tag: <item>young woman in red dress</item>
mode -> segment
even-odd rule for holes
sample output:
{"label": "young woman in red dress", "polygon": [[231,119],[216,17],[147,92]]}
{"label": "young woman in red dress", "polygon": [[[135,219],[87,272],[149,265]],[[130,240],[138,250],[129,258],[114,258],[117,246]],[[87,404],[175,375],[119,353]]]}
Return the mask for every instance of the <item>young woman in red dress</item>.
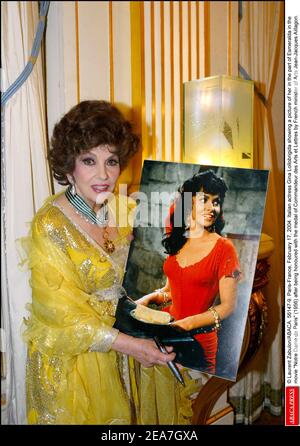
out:
{"label": "young woman in red dress", "polygon": [[166,285],[162,288],[141,298],[138,302],[147,305],[151,302],[159,304],[171,304],[165,308],[174,318],[173,326],[188,331],[198,329],[195,337],[203,349],[206,362],[205,369],[208,373],[214,374],[216,370],[216,360],[218,345],[218,331],[221,326],[221,321],[229,316],[234,310],[236,305],[237,283],[240,273],[239,261],[235,247],[230,240],[220,235],[224,225],[223,212],[222,208],[227,187],[223,179],[217,177],[212,169],[198,174],[185,181],[179,191],[179,196],[171,208],[165,237],[162,242],[168,255],[164,263],[164,272],[167,278]]}

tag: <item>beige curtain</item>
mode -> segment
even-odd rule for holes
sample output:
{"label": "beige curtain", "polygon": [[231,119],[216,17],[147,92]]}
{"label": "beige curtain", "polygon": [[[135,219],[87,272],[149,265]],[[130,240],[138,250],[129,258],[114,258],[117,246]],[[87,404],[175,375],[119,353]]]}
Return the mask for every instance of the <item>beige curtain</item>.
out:
{"label": "beige curtain", "polygon": [[[21,337],[22,318],[26,315],[25,304],[31,300],[31,292],[26,274],[18,268],[19,258],[16,240],[28,233],[28,223],[51,191],[51,184],[46,159],[45,98],[41,55],[38,59],[31,75],[4,107],[2,118],[3,133],[2,146],[2,225],[2,261],[1,265],[2,287],[2,326],[5,337],[4,345],[6,365],[5,375],[6,402],[2,407],[2,424],[26,424],[25,389],[25,367],[26,349]],[[23,70],[29,58],[39,18],[37,2],[3,1],[1,5],[2,21],[2,71],[4,92],[11,85]]]}
{"label": "beige curtain", "polygon": [[[249,424],[260,415],[261,410],[266,407],[275,415],[280,414],[282,409],[283,360],[282,343],[282,318],[284,247],[283,238],[284,234],[283,213],[284,181],[283,165],[279,166],[278,155],[283,149],[279,142],[275,140],[272,118],[272,100],[278,65],[282,63],[283,51],[282,52],[284,23],[284,2],[270,1],[253,1],[249,2],[241,2],[239,64],[240,76],[253,79],[255,83],[254,140],[254,168],[270,169],[270,176],[263,228],[263,232],[273,237],[275,247],[273,255],[269,258],[271,267],[269,274],[270,281],[264,292],[268,303],[268,325],[262,346],[250,373],[230,390],[230,400],[236,407],[236,421]],[[284,108],[277,110],[284,120]]]}

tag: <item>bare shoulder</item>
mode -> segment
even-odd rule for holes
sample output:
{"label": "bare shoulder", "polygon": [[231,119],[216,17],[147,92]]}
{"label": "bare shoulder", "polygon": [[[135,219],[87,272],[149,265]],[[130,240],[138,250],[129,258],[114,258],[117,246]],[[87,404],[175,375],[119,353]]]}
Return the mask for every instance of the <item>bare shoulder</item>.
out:
{"label": "bare shoulder", "polygon": [[232,240],[228,238],[224,237],[220,237],[222,238],[223,246],[226,250],[231,251],[236,251],[235,245],[234,244]]}

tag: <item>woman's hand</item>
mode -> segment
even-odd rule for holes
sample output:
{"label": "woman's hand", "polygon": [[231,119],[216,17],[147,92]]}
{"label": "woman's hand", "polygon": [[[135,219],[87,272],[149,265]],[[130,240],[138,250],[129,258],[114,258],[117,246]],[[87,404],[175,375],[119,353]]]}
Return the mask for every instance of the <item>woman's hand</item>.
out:
{"label": "woman's hand", "polygon": [[142,339],[129,336],[123,333],[119,333],[116,339],[112,345],[112,349],[132,356],[145,367],[150,367],[154,365],[165,365],[169,361],[173,361],[175,358],[175,353],[172,353],[173,347],[166,347],[168,354],[162,353],[157,347],[154,341],[150,339]]}
{"label": "woman's hand", "polygon": [[166,347],[168,354],[162,353],[157,347],[154,341],[149,339],[136,339],[136,344],[132,346],[132,353],[129,353],[139,362],[146,367],[150,367],[156,365],[166,365],[168,361],[173,361],[175,358],[175,353],[172,353],[173,347]]}
{"label": "woman's hand", "polygon": [[178,328],[180,332],[182,330],[186,331],[189,331],[195,328],[195,323],[194,318],[195,317],[191,316],[172,322],[170,325],[176,329],[177,328]]}
{"label": "woman's hand", "polygon": [[145,295],[139,299],[135,300],[136,303],[139,304],[146,306],[147,306],[152,302],[156,302],[157,300],[157,292],[153,292],[146,295]]}
{"label": "woman's hand", "polygon": [[155,290],[151,293],[150,293],[135,301],[138,305],[139,304],[147,306],[152,302],[156,303],[158,305],[165,304],[171,300],[171,296],[169,284],[168,279],[167,280],[165,286],[162,288]]}

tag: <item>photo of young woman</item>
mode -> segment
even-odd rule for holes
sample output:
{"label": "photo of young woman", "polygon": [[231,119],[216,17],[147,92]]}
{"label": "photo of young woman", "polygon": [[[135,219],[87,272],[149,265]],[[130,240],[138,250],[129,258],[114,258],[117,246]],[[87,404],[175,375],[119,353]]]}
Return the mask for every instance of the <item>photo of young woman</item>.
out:
{"label": "photo of young woman", "polygon": [[[187,331],[197,330],[194,336],[203,349],[206,363],[202,366],[210,373],[215,374],[218,343],[218,332],[224,319],[233,313],[236,306],[237,284],[241,273],[237,253],[233,244],[229,239],[222,237],[221,232],[225,224],[222,209],[227,187],[223,179],[219,177],[211,170],[196,174],[186,180],[179,189],[179,196],[171,207],[169,218],[169,226],[162,243],[168,255],[163,266],[164,273],[167,278],[165,286],[141,298],[136,302],[147,306],[152,302],[159,304],[168,304],[163,310],[169,312],[174,319],[172,326]],[[176,220],[184,222],[186,224],[176,224]],[[219,303],[215,302],[219,295]]]}

